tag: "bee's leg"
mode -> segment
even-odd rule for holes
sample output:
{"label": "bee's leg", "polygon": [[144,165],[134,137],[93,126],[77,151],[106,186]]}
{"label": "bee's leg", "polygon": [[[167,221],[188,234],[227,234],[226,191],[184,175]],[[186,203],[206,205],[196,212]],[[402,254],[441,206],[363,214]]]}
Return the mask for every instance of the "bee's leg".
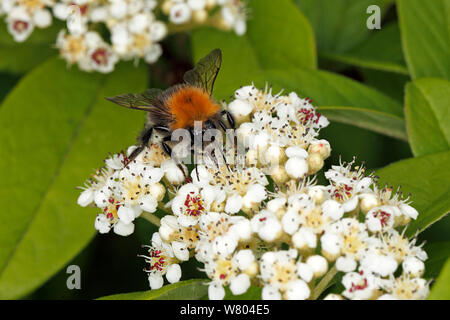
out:
{"label": "bee's leg", "polygon": [[171,136],[169,135],[165,137],[164,137],[161,142],[161,145],[165,153],[171,157],[176,163],[178,168],[182,171],[183,174],[185,179],[188,180],[187,174],[186,173],[183,167],[177,158],[172,158],[172,149],[166,142],[171,140]]}
{"label": "bee's leg", "polygon": [[222,120],[218,120],[218,122],[221,128],[225,133],[227,129],[228,129],[225,124]]}
{"label": "bee's leg", "polygon": [[153,133],[153,130],[157,130],[165,132],[169,132],[169,128],[168,128],[164,126],[153,126],[146,128],[142,131],[140,136],[138,140],[139,140],[140,144],[130,155],[128,158],[128,162],[132,162],[148,145]]}
{"label": "bee's leg", "polygon": [[170,131],[170,129],[168,127],[164,126],[154,126],[153,128],[156,130],[158,130],[165,133],[169,133]]}
{"label": "bee's leg", "polygon": [[198,180],[199,180],[198,165],[198,159],[196,153],[197,150],[196,149],[194,145],[195,145],[195,135],[192,129],[190,130],[189,131],[191,139],[191,153],[193,150],[193,162],[194,162],[197,179]]}
{"label": "bee's leg", "polygon": [[139,145],[130,155],[128,158],[127,164],[133,161],[145,148],[145,146],[143,145]]}
{"label": "bee's leg", "polygon": [[221,113],[222,117],[224,115],[226,115],[228,121],[232,129],[235,129],[235,122],[234,118],[229,111],[225,110],[224,109]]}
{"label": "bee's leg", "polygon": [[[236,129],[236,126],[234,118],[230,112],[226,110],[223,110],[221,113],[222,117],[224,115],[226,115],[228,122],[230,126],[233,131]],[[235,147],[235,157],[237,154],[238,150],[238,145],[237,136],[235,132],[233,134],[233,140],[234,138],[233,144]]]}

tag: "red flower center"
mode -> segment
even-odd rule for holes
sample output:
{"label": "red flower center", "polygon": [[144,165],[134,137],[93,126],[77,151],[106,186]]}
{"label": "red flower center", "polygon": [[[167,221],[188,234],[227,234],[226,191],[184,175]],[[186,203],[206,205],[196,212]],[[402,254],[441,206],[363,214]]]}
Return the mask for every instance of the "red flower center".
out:
{"label": "red flower center", "polygon": [[18,32],[21,33],[27,30],[29,26],[29,23],[27,21],[17,20],[13,22],[13,29]]}
{"label": "red flower center", "polygon": [[106,65],[108,62],[108,51],[104,48],[99,48],[92,53],[91,57],[94,62],[99,65]]}

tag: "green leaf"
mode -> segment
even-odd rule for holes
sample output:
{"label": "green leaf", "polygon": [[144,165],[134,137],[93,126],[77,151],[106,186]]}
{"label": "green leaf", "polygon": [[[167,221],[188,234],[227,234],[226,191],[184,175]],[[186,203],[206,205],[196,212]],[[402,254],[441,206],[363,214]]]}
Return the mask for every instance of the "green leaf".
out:
{"label": "green leaf", "polygon": [[450,0],[397,0],[397,9],[399,17],[402,39],[402,43],[408,68],[410,73],[413,78],[428,77],[440,77],[450,80],[450,61],[449,57],[450,51]]}
{"label": "green leaf", "polygon": [[6,24],[2,22],[0,25],[0,71],[5,71],[13,73],[24,73],[48,59],[48,58],[57,54],[57,50],[55,50],[54,45],[56,42],[57,34],[61,27],[60,23],[54,23],[50,28],[44,29],[38,29],[34,30],[31,36],[25,42],[19,43],[15,42],[12,36],[7,32]]}
{"label": "green leaf", "polygon": [[248,31],[246,37],[253,48],[259,62],[265,68],[288,68],[292,67],[313,68],[317,68],[315,41],[313,31],[307,19],[290,0],[252,0],[249,4],[249,9],[251,16],[248,22]]}
{"label": "green leaf", "polygon": [[0,215],[0,298],[7,299],[20,297],[35,289],[72,259],[88,242],[95,233],[93,224],[97,210],[78,207],[76,202],[80,191],[74,188],[84,181],[109,153],[133,143],[144,121],[144,114],[115,106],[104,99],[104,97],[127,92],[138,92],[145,89],[146,77],[145,68],[136,69],[129,64],[119,66],[115,72],[107,76],[85,73],[74,70],[67,71],[65,62],[58,59],[51,59],[27,75],[5,100],[0,111],[0,170],[5,173],[0,181],[0,199],[4,205]]}
{"label": "green leaf", "polygon": [[164,286],[157,290],[152,290],[120,294],[112,295],[99,298],[99,300],[195,300],[199,299],[207,294],[208,286],[204,284],[209,280],[201,279],[195,279],[180,282]]}
{"label": "green leaf", "polygon": [[404,121],[401,117],[385,112],[368,109],[351,107],[325,106],[319,107],[319,111],[325,115],[330,120],[348,124],[367,129],[402,140],[407,140],[405,125]]}
{"label": "green leaf", "polygon": [[342,53],[325,52],[320,55],[324,57],[343,63],[365,68],[398,73],[403,74],[409,74],[404,60],[401,45],[399,28],[397,23],[392,23],[378,31],[374,31],[366,40],[347,51]]}
{"label": "green leaf", "polygon": [[397,73],[388,72],[380,71],[372,69],[360,69],[359,71],[361,74],[365,85],[369,86],[391,97],[403,105],[404,101],[404,93],[406,84],[411,81],[409,76]]}
{"label": "green leaf", "polygon": [[370,5],[378,5],[384,12],[388,2],[380,0],[332,0],[294,0],[309,20],[313,27],[316,37],[318,49],[320,53],[324,52],[336,54],[345,52],[363,41],[369,35],[370,31],[367,27],[366,22],[370,15],[366,13],[367,9]]}
{"label": "green leaf", "polygon": [[449,287],[450,279],[450,259],[447,259],[447,261],[444,266],[441,273],[433,286],[429,296],[428,296],[427,300],[449,300],[450,298],[450,285]]}
{"label": "green leaf", "polygon": [[218,99],[225,99],[233,95],[235,90],[241,86],[250,84],[254,82],[256,86],[263,87],[267,81],[274,86],[274,90],[279,90],[283,88],[287,91],[294,91],[303,97],[313,98],[315,105],[328,107],[324,114],[329,113],[334,120],[350,123],[348,119],[355,119],[357,115],[363,114],[364,118],[357,122],[352,120],[351,124],[356,125],[398,138],[406,140],[406,135],[404,124],[402,106],[393,99],[384,95],[379,92],[348,78],[328,72],[301,68],[269,69],[259,62],[255,48],[244,38],[236,38],[223,32],[207,28],[195,30],[192,37],[192,45],[196,61],[214,48],[221,48],[223,52],[223,64],[215,85],[214,96]]}
{"label": "green leaf", "polygon": [[397,186],[401,186],[401,191],[405,194],[411,193],[412,206],[419,212],[418,218],[410,223],[407,230],[407,234],[411,236],[417,232],[421,232],[428,227],[445,216],[450,210],[450,171],[446,169],[450,160],[450,151],[443,152],[400,161],[392,164],[375,172],[380,178],[380,185],[388,184],[396,190]]}
{"label": "green leaf", "polygon": [[408,84],[406,88],[406,104],[405,111],[407,123],[408,135],[413,153],[417,156],[449,150],[450,148],[450,82],[442,79],[426,78],[422,78]]}
{"label": "green leaf", "polygon": [[450,256],[450,242],[436,242],[434,243],[426,244],[424,248],[428,255],[428,259],[425,262],[425,266],[426,264],[424,279],[432,279],[437,277],[442,269],[445,262]]}

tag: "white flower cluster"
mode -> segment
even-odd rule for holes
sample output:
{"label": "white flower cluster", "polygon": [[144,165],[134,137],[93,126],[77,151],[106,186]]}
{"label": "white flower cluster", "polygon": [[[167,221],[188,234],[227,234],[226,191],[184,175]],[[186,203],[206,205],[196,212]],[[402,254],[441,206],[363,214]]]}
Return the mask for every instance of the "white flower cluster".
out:
{"label": "white flower cluster", "polygon": [[[235,295],[244,294],[252,285],[262,288],[261,299],[423,299],[428,295],[429,282],[422,278],[427,254],[403,233],[410,220],[417,218],[418,213],[400,193],[387,188],[377,188],[375,176],[367,175],[363,166],[355,166],[354,161],[336,166],[325,172],[328,185],[318,185],[312,175],[320,170],[331,151],[329,142],[318,139],[319,130],[329,124],[326,118],[317,113],[309,99],[301,99],[295,93],[271,95],[271,89],[259,90],[252,85],[236,90],[234,100],[225,106],[234,116],[238,124],[237,132],[239,145],[245,145],[245,163],[242,167],[237,163],[198,165],[191,171],[187,180],[174,161],[168,158],[157,143],[152,143],[131,163],[124,154],[115,155],[106,160],[106,166],[94,175],[77,201],[83,206],[94,204],[104,211],[97,218],[95,225],[100,232],[108,232],[112,227],[116,233],[127,235],[133,232],[133,220],[144,211],[151,213],[156,211],[158,206],[168,213],[161,219],[158,232],[154,234],[147,254],[143,256],[148,264],[149,282],[152,289],[160,288],[164,282],[163,275],[172,284],[181,278],[180,263],[193,257],[204,265],[203,270],[209,279],[208,294],[210,299],[224,299],[227,287]],[[344,291],[336,293],[325,292],[328,283],[335,274],[339,274]]]}
{"label": "white flower cluster", "polygon": [[241,142],[248,150],[246,157],[247,164],[259,166],[274,179],[277,184],[282,184],[291,179],[302,179],[317,172],[323,167],[325,159],[330,155],[331,149],[329,141],[318,139],[320,129],[326,127],[329,123],[327,119],[315,111],[310,99],[301,99],[294,91],[286,96],[279,94],[273,95],[271,89],[260,90],[251,85],[240,88],[235,93],[235,99],[228,106],[229,110],[240,125],[236,133]]}
{"label": "white flower cluster", "polygon": [[[130,235],[134,230],[134,220],[141,215],[143,211],[151,213],[157,211],[158,203],[163,200],[167,189],[161,182],[168,177],[179,176],[183,177],[183,174],[173,161],[167,158],[162,150],[156,145],[151,145],[137,158],[130,162],[124,153],[116,154],[105,160],[106,166],[98,170],[86,183],[78,199],[78,204],[83,207],[94,206],[101,209],[102,213],[98,215],[95,221],[95,228],[101,233],[106,233],[113,229],[115,233],[124,236]],[[131,153],[135,147],[133,146],[127,152]]]}
{"label": "white flower cluster", "polygon": [[[29,37],[35,28],[48,28],[52,23],[53,17],[66,22],[67,28],[60,31],[56,40],[56,46],[59,50],[62,57],[70,64],[77,64],[81,70],[107,73],[112,71],[119,60],[136,60],[143,59],[148,63],[155,63],[163,52],[159,42],[171,31],[186,30],[196,25],[212,25],[225,30],[233,29],[237,34],[242,35],[246,30],[246,10],[244,4],[239,0],[166,0],[162,1],[154,0],[1,0],[0,5],[0,16],[5,15],[8,30],[16,42],[23,42]],[[102,34],[109,34],[109,39],[102,38]],[[108,29],[106,33],[101,30]]]}

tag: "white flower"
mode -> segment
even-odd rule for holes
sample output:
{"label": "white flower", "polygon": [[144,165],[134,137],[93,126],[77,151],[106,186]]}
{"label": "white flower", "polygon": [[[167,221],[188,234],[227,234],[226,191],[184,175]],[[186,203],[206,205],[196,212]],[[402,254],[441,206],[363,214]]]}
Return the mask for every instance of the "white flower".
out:
{"label": "white flower", "polygon": [[291,178],[298,179],[304,177],[308,172],[308,164],[305,158],[296,157],[292,157],[286,162],[285,167],[287,173]]}
{"label": "white flower", "polygon": [[134,225],[133,223],[129,223],[127,224],[122,221],[119,220],[114,226],[114,229],[113,229],[115,233],[122,236],[126,236],[131,235],[134,231]]}
{"label": "white flower", "polygon": [[[206,169],[199,166],[199,177],[197,178],[197,173],[192,177],[195,184],[204,186],[209,185],[214,186],[219,193],[218,198],[221,199],[223,192],[226,197],[225,208],[225,212],[231,214],[237,213],[242,209],[252,209],[255,205],[258,206],[267,196],[265,186],[269,183],[266,177],[262,171],[254,167],[240,169],[232,166],[223,166],[219,169],[215,168],[210,168]],[[195,168],[194,172],[198,171]]]}
{"label": "white flower", "polygon": [[298,231],[292,235],[292,240],[294,247],[298,248],[300,250],[304,250],[313,249],[317,247],[317,236],[314,232],[314,231],[309,228],[305,227],[300,227]]}
{"label": "white flower", "polygon": [[313,269],[306,263],[298,262],[297,265],[297,273],[300,277],[302,279],[308,283],[313,279],[314,275]]}
{"label": "white flower", "polygon": [[264,299],[278,299],[282,298],[287,299],[303,300],[308,298],[310,295],[310,291],[305,281],[299,278],[296,261],[297,255],[297,250],[282,250],[275,252],[268,252],[264,253],[260,260],[260,276],[265,285],[264,285],[262,297]]}
{"label": "white flower", "polygon": [[237,99],[232,101],[232,102],[228,104],[228,109],[229,111],[234,117],[239,119],[248,116],[253,110],[252,105],[245,101],[246,100]]}
{"label": "white flower", "polygon": [[196,252],[199,254],[196,260],[204,261],[206,256],[212,254],[222,256],[226,256],[232,254],[240,241],[248,241],[251,237],[251,233],[250,222],[242,216],[229,216],[225,214],[213,212],[208,212],[207,214],[200,216],[199,223],[201,230],[199,243],[197,243]]}
{"label": "white flower", "polygon": [[242,273],[237,276],[231,280],[230,284],[230,288],[231,292],[235,295],[240,295],[246,292],[250,286],[250,279],[248,275]]}
{"label": "white flower", "polygon": [[182,183],[185,179],[185,177],[183,173],[174,160],[170,159],[169,160],[165,160],[161,165],[161,169],[164,170],[164,174],[168,181],[173,184],[178,184]]}
{"label": "white flower", "polygon": [[187,3],[189,7],[193,10],[201,10],[205,8],[207,1],[205,0],[187,0]]}
{"label": "white flower", "polygon": [[266,285],[263,287],[262,294],[262,299],[265,300],[281,300],[281,294],[279,290],[275,287],[270,285]]}
{"label": "white flower", "polygon": [[121,153],[112,155],[108,158],[105,160],[105,164],[110,168],[114,170],[118,170],[123,169],[125,164],[128,162],[126,157],[123,152]]}
{"label": "white flower", "polygon": [[301,280],[302,279],[298,279],[288,283],[285,294],[287,300],[306,300],[310,295],[310,289],[305,281]]}
{"label": "white flower", "polygon": [[259,237],[265,241],[270,242],[274,241],[279,238],[282,234],[282,226],[275,214],[267,210],[263,210],[254,216],[251,220],[251,225],[253,232],[257,233]]}
{"label": "white flower", "polygon": [[95,194],[92,190],[88,189],[85,189],[80,195],[77,200],[78,205],[85,207],[92,203],[94,200],[94,194]]}
{"label": "white flower", "polygon": [[100,6],[98,7],[94,7],[90,10],[89,15],[91,21],[95,23],[102,22],[106,22],[108,18],[108,13],[109,15],[108,8],[105,6]]}
{"label": "white flower", "polygon": [[198,219],[209,210],[211,203],[214,199],[208,198],[208,189],[213,187],[208,186],[203,190],[191,183],[183,186],[179,189],[176,196],[172,201],[172,211],[177,217],[178,221],[182,226],[187,227],[195,225],[198,223]]}
{"label": "white flower", "polygon": [[423,275],[425,268],[424,262],[419,259],[415,257],[407,257],[403,262],[402,264],[403,272],[410,275],[412,277],[419,277]]}
{"label": "white flower", "polygon": [[355,270],[357,266],[357,262],[354,259],[343,256],[340,256],[336,261],[336,266],[337,270],[344,272],[350,272]]}
{"label": "white flower", "polygon": [[339,253],[348,259],[336,266],[337,268],[342,267],[346,269],[350,266],[356,265],[350,260],[358,261],[360,260],[369,244],[369,237],[364,224],[360,223],[357,219],[349,218],[345,218],[335,222],[328,227],[321,240],[322,242],[322,249],[325,255],[331,260],[337,259]]}
{"label": "white flower", "polygon": [[163,241],[170,243],[177,259],[181,261],[185,261],[189,260],[189,249],[195,249],[200,238],[200,229],[198,226],[186,227],[181,226],[178,222],[176,217],[172,215],[165,215],[161,220],[161,225],[159,229],[159,233]]}
{"label": "white flower", "polygon": [[166,35],[168,31],[166,26],[163,22],[159,21],[156,21],[151,23],[149,28],[150,34],[151,39],[156,42],[162,40]]}
{"label": "white flower", "polygon": [[342,204],[343,212],[350,212],[356,209],[358,205],[360,196],[369,193],[373,192],[370,188],[373,183],[373,178],[365,176],[365,170],[363,166],[357,167],[353,172],[352,168],[354,161],[347,164],[345,162],[339,166],[332,166],[332,168],[325,173],[326,178],[330,180],[331,184],[328,191],[332,198]]}
{"label": "white flower", "polygon": [[353,300],[365,300],[373,298],[376,294],[376,291],[378,287],[378,282],[377,278],[369,274],[366,274],[362,272],[358,273],[356,272],[352,272],[344,275],[342,282],[345,288],[345,290],[342,294],[346,297]]}
{"label": "white flower", "polygon": [[226,256],[218,256],[212,255],[205,262],[205,271],[209,278],[212,280],[209,285],[208,292],[210,299],[219,300],[224,298],[225,293],[223,287],[229,285],[233,294],[237,295],[245,293],[250,286],[250,279],[248,275],[242,272],[237,261],[230,255]]}
{"label": "white flower", "polygon": [[209,300],[223,300],[223,299],[225,296],[225,290],[221,284],[217,282],[211,282],[208,287],[208,296]]}
{"label": "white flower", "polygon": [[16,42],[22,42],[26,40],[34,30],[34,23],[29,15],[24,8],[20,7],[16,7],[10,11],[7,17],[8,29],[9,33],[13,36]]}
{"label": "white flower", "polygon": [[121,221],[126,224],[130,224],[134,220],[136,216],[135,211],[131,208],[124,206],[120,206],[119,210],[118,211],[118,216]]}
{"label": "white flower", "polygon": [[149,265],[149,268],[144,270],[149,274],[148,278],[151,289],[159,289],[163,284],[163,274],[171,284],[179,281],[181,277],[181,269],[177,263],[172,247],[168,244],[162,241],[159,233],[154,233],[152,237],[152,246],[147,246],[148,250],[148,255],[141,255]]}
{"label": "white flower", "polygon": [[397,278],[392,278],[389,280],[384,282],[382,286],[384,290],[389,293],[385,295],[381,298],[387,299],[410,300],[423,300],[428,296],[429,292],[429,283],[425,279],[413,277],[404,274]]}
{"label": "white flower", "polygon": [[157,200],[150,191],[150,187],[155,184],[159,183],[163,175],[162,169],[144,165],[141,165],[133,162],[127,165],[124,169],[120,171],[119,178],[119,187],[117,191],[118,196],[126,207],[133,209],[137,217],[143,210],[151,213],[156,211],[158,202]]}
{"label": "white flower", "polygon": [[323,299],[326,300],[343,300],[343,297],[341,295],[335,294],[329,294]]}
{"label": "white flower", "polygon": [[368,229],[372,232],[379,232],[388,229],[392,228],[394,226],[395,212],[395,208],[390,206],[379,206],[381,207],[376,207],[372,209],[367,213],[366,218],[366,224]]}
{"label": "white flower", "polygon": [[240,270],[245,271],[250,269],[256,261],[255,257],[252,251],[248,249],[238,251],[234,256],[234,259],[236,262]]}
{"label": "white flower", "polygon": [[328,269],[328,264],[327,260],[323,257],[319,255],[314,255],[309,257],[306,261],[306,264],[310,267],[313,273],[315,278],[319,278],[320,277],[326,273]]}
{"label": "white flower", "polygon": [[189,6],[187,4],[183,3],[176,3],[171,7],[169,15],[169,21],[175,24],[182,24],[188,22],[191,18],[191,10]]}
{"label": "white flower", "polygon": [[[99,193],[108,185],[109,187],[111,180],[115,172],[111,169],[101,168],[86,182],[84,187],[80,187],[80,189],[84,190],[80,195],[77,200],[77,202],[80,206],[85,207],[93,203],[98,201],[99,195],[103,195],[103,193]],[[103,207],[107,204],[108,198],[102,197],[104,201],[99,201],[100,205],[99,207]]]}
{"label": "white flower", "polygon": [[329,217],[333,220],[339,220],[344,214],[344,210],[341,204],[338,202],[334,200],[326,200],[322,205],[322,210],[325,215]]}
{"label": "white flower", "polygon": [[89,62],[83,65],[86,71],[94,70],[103,73],[108,73],[114,70],[115,65],[118,61],[118,57],[113,51],[109,45],[102,43],[97,46],[89,48],[87,52],[87,56],[89,57]]}
{"label": "white flower", "polygon": [[102,214],[98,214],[95,221],[95,229],[97,229],[100,233],[104,234],[109,232],[111,228],[110,219],[107,218],[106,215]]}
{"label": "white flower", "polygon": [[72,35],[81,35],[88,31],[87,21],[86,17],[82,16],[82,15],[79,10],[78,7],[74,6],[70,8],[69,14],[67,17],[67,28]]}
{"label": "white flower", "polygon": [[398,264],[393,255],[385,255],[380,253],[376,251],[375,246],[374,246],[365,253],[361,259],[360,263],[363,270],[385,277],[392,274],[397,270]]}
{"label": "white flower", "polygon": [[33,20],[36,26],[40,28],[46,28],[50,26],[52,22],[52,18],[51,14],[48,10],[42,9],[44,10],[36,10],[33,15]]}
{"label": "white flower", "polygon": [[236,99],[240,99],[245,100],[257,95],[258,91],[258,89],[256,89],[254,85],[248,85],[250,86],[245,86],[235,91],[235,95]]}
{"label": "white flower", "polygon": [[221,12],[225,25],[233,29],[237,35],[241,35],[245,34],[246,30],[246,22],[245,7],[241,1],[226,1],[223,5]]}

